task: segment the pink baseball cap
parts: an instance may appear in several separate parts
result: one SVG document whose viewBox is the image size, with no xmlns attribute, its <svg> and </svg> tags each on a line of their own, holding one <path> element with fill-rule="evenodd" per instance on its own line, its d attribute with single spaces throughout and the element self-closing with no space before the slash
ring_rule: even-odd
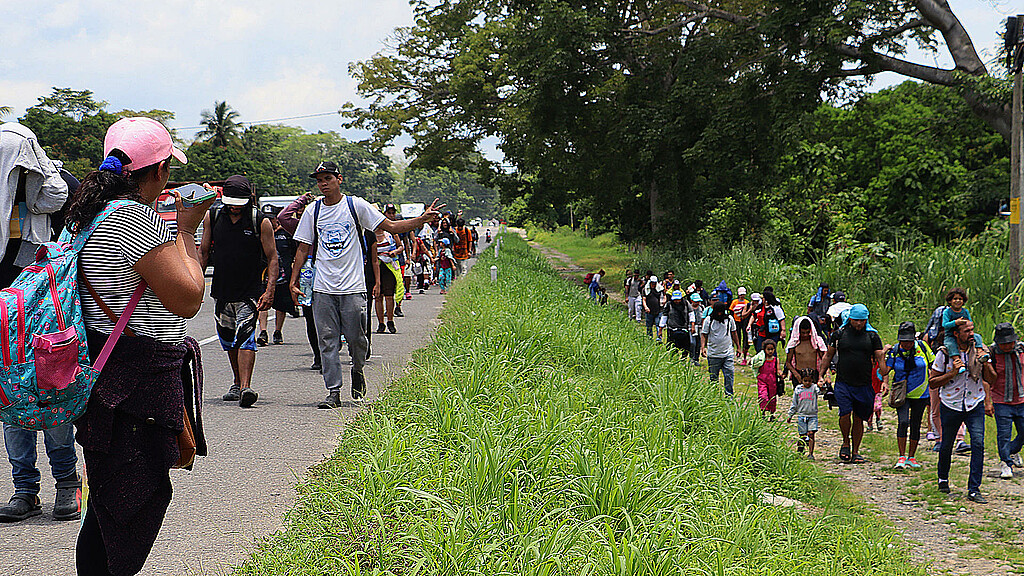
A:
<svg viewBox="0 0 1024 576">
<path fill-rule="evenodd" d="M 169 133 L 163 125 L 153 119 L 145 117 L 132 117 L 119 120 L 108 128 L 104 142 L 104 157 L 108 156 L 113 149 L 118 149 L 127 155 L 131 162 L 124 166 L 129 169 L 137 169 L 152 165 L 173 156 L 183 164 L 187 164 L 187 158 L 184 152 L 174 146 Z"/>
</svg>

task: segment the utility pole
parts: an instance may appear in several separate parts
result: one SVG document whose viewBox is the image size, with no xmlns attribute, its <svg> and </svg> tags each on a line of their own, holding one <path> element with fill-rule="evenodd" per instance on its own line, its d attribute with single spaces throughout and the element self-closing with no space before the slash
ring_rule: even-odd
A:
<svg viewBox="0 0 1024 576">
<path fill-rule="evenodd" d="M 1024 14 L 1007 18 L 1004 42 L 1007 53 L 1008 67 L 1013 76 L 1012 126 L 1010 180 L 1010 215 L 1009 219 L 1010 237 L 1009 253 L 1011 278 L 1015 290 L 1021 278 L 1021 256 L 1024 237 L 1021 233 L 1021 211 L 1020 207 L 1021 191 L 1022 121 L 1022 65 L 1024 65 Z"/>
</svg>

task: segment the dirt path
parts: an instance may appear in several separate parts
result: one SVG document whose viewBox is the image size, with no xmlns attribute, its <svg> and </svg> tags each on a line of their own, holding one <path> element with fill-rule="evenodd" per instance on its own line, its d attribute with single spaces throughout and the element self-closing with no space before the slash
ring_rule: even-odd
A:
<svg viewBox="0 0 1024 576">
<path fill-rule="evenodd" d="M 927 566 L 930 574 L 996 575 L 1024 571 L 1024 518 L 1021 513 L 1024 502 L 1024 486 L 1019 478 L 1004 481 L 998 477 L 998 457 L 987 453 L 982 491 L 990 502 L 984 506 L 966 500 L 965 487 L 969 456 L 955 455 L 951 473 L 952 494 L 944 496 L 936 488 L 937 453 L 932 451 L 933 442 L 924 441 L 924 430 L 917 458 L 923 467 L 918 472 L 893 469 L 897 453 L 894 440 L 891 451 L 863 447 L 862 452 L 869 462 L 859 465 L 842 464 L 836 456 L 842 443 L 836 411 L 829 411 L 825 402 L 821 402 L 819 411 L 822 429 L 817 433 L 816 463 L 824 470 L 846 480 L 852 492 L 862 497 L 865 504 L 875 509 L 905 536 L 915 557 Z M 530 241 L 532 246 L 545 255 L 562 276 L 582 286 L 582 278 L 586 271 L 574 264 L 569 257 L 549 247 Z M 753 376 L 750 367 L 736 366 L 737 396 L 756 398 L 756 387 L 752 387 Z M 883 411 L 884 431 L 866 432 L 871 438 L 869 445 L 890 444 L 884 441 L 875 442 L 875 435 L 895 436 L 896 418 L 892 410 Z M 792 400 L 788 393 L 778 400 L 778 414 L 784 419 Z M 788 441 L 795 447 L 796 438 L 794 430 Z M 622 294 L 614 294 L 617 300 L 622 301 Z"/>
<path fill-rule="evenodd" d="M 866 504 L 876 509 L 905 536 L 917 557 L 930 564 L 929 574 L 995 575 L 1022 570 L 1021 560 L 1004 562 L 996 558 L 1006 557 L 1004 549 L 1021 548 L 1020 504 L 1024 499 L 1024 489 L 1018 480 L 1001 480 L 998 476 L 998 458 L 986 453 L 986 466 L 982 489 L 990 503 L 983 506 L 966 500 L 965 487 L 969 456 L 954 455 L 951 473 L 953 493 L 946 497 L 937 491 L 935 479 L 938 453 L 932 451 L 933 442 L 923 441 L 916 457 L 923 467 L 918 471 L 904 471 L 893 468 L 898 451 L 882 454 L 867 448 L 861 450 L 868 462 L 858 465 L 840 463 L 837 455 L 842 442 L 835 411 L 827 412 L 827 403 L 820 403 L 822 429 L 817 434 L 816 458 L 821 468 L 846 480 L 852 492 L 862 497 Z M 866 432 L 866 435 L 895 435 L 896 419 L 893 411 L 885 410 L 883 414 L 884 431 Z M 787 394 L 779 403 L 779 414 L 786 414 L 791 402 Z"/>
<path fill-rule="evenodd" d="M 584 277 L 588 271 L 574 263 L 570 257 L 554 249 L 534 241 L 528 241 L 528 244 L 542 253 L 559 273 L 562 277 L 579 286 L 586 288 L 583 282 Z M 620 303 L 624 305 L 626 301 L 625 295 L 618 289 L 622 287 L 603 285 L 607 291 L 609 301 Z"/>
</svg>

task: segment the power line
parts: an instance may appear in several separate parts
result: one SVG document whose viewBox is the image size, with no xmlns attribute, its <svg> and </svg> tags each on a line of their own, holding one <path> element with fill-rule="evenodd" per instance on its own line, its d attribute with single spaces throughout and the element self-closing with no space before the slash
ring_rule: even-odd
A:
<svg viewBox="0 0 1024 576">
<path fill-rule="evenodd" d="M 256 125 L 293 120 L 336 115 L 336 114 L 340 115 L 343 111 L 339 110 L 337 111 L 327 112 L 304 115 L 281 118 L 261 120 L 249 122 L 238 122 L 237 125 Z M 196 130 L 206 128 L 205 124 L 200 126 L 179 127 L 173 128 L 176 130 Z"/>
</svg>

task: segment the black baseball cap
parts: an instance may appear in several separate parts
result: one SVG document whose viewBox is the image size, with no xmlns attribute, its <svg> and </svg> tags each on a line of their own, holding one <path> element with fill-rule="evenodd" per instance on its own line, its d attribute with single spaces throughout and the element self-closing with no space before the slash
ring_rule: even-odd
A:
<svg viewBox="0 0 1024 576">
<path fill-rule="evenodd" d="M 389 211 L 396 211 L 397 213 L 397 208 L 395 204 L 391 203 L 389 203 L 385 205 L 383 212 L 386 213 Z"/>
<path fill-rule="evenodd" d="M 221 200 L 225 205 L 234 206 L 244 206 L 252 199 L 253 189 L 251 182 L 245 177 L 240 175 L 233 175 L 226 180 L 222 187 L 222 193 Z"/>
<path fill-rule="evenodd" d="M 1013 326 L 1008 322 L 1004 322 L 996 325 L 994 335 L 994 344 L 1000 344 L 1016 342 L 1017 338 Z"/>
<path fill-rule="evenodd" d="M 332 161 L 321 161 L 309 176 L 311 178 L 315 178 L 317 174 L 326 173 L 332 174 L 340 177 L 340 172 L 336 163 Z"/>
</svg>

